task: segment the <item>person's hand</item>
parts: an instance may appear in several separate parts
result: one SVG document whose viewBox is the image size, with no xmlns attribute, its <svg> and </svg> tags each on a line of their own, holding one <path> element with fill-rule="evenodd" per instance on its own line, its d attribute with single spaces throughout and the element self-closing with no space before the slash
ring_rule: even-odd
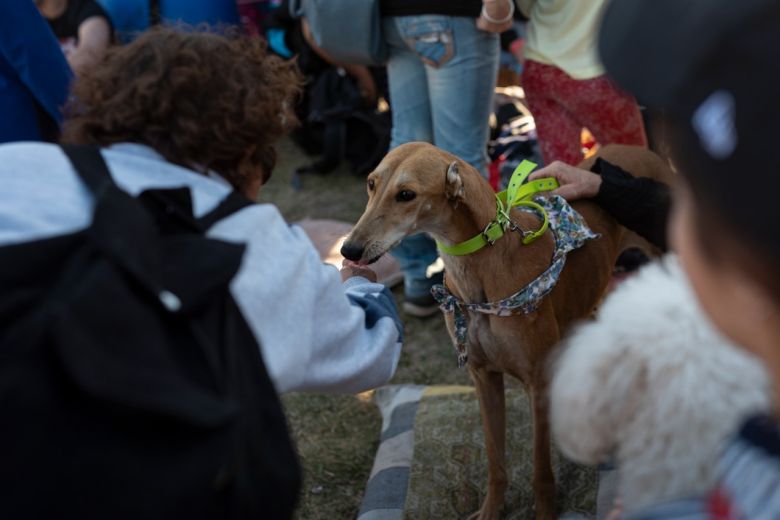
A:
<svg viewBox="0 0 780 520">
<path fill-rule="evenodd" d="M 551 193 L 561 196 L 567 200 L 572 201 L 584 198 L 590 198 L 595 197 L 598 193 L 601 185 L 602 179 L 600 175 L 567 164 L 559 161 L 555 161 L 549 165 L 533 173 L 529 176 L 529 180 L 533 180 L 548 177 L 552 177 L 556 179 L 561 186 Z"/>
<path fill-rule="evenodd" d="M 514 0 L 483 0 L 483 7 L 479 17 L 476 23 L 478 29 L 489 32 L 500 33 L 505 31 L 512 27 L 513 22 L 514 4 Z M 499 21 L 499 23 L 494 22 Z"/>
<path fill-rule="evenodd" d="M 361 96 L 365 101 L 367 106 L 376 106 L 377 100 L 377 87 L 369 69 L 364 66 L 355 66 L 347 71 L 357 80 Z"/>
<path fill-rule="evenodd" d="M 360 276 L 367 279 L 372 282 L 377 282 L 377 276 L 375 272 L 367 266 L 358 264 L 358 263 L 345 259 L 342 264 L 342 267 L 340 271 L 342 280 L 343 281 L 356 276 Z"/>
<path fill-rule="evenodd" d="M 525 61 L 524 46 L 524 38 L 518 38 L 511 43 L 509 48 L 511 53 L 519 65 L 523 66 Z"/>
<path fill-rule="evenodd" d="M 377 103 L 377 90 L 376 85 L 372 77 L 368 76 L 370 77 L 363 79 L 364 78 L 359 79 L 358 83 L 361 96 L 364 100 L 367 106 L 371 107 L 375 107 Z"/>
</svg>

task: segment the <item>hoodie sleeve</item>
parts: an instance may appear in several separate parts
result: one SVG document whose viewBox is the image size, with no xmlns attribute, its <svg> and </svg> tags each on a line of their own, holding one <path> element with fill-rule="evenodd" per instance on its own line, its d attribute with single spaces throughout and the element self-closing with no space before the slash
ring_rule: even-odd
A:
<svg viewBox="0 0 780 520">
<path fill-rule="evenodd" d="M 247 208 L 217 223 L 208 233 L 212 237 L 247 244 L 242 266 L 231 285 L 232 292 L 248 323 L 258 340 L 264 360 L 270 375 L 280 393 L 305 390 L 338 393 L 358 392 L 384 384 L 393 375 L 400 355 L 402 328 L 392 295 L 384 286 L 356 277 L 342 283 L 339 272 L 333 267 L 322 263 L 316 250 L 302 230 L 287 225 L 274 207 L 266 205 L 256 205 Z"/>
</svg>

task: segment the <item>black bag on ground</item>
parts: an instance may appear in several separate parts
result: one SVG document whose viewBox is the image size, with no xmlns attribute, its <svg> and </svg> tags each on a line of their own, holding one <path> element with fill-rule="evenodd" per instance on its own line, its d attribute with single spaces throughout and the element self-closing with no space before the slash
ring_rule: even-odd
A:
<svg viewBox="0 0 780 520">
<path fill-rule="evenodd" d="M 355 80 L 340 68 L 330 67 L 321 72 L 313 81 L 307 92 L 307 102 L 304 126 L 307 140 L 316 144 L 297 142 L 309 152 L 323 154 L 317 162 L 297 169 L 297 174 L 321 174 L 328 173 L 334 169 L 345 159 L 350 163 L 352 174 L 359 176 L 364 176 L 371 172 L 387 152 L 390 142 L 391 116 L 389 112 L 379 113 L 372 108 L 366 107 Z"/>
<path fill-rule="evenodd" d="M 0 248 L 0 468 L 0 518 L 17 520 L 30 518 L 127 519 L 250 519 L 291 517 L 300 482 L 299 469 L 278 397 L 264 366 L 256 340 L 228 290 L 241 262 L 245 246 L 207 238 L 203 234 L 214 222 L 250 203 L 235 192 L 210 214 L 198 220 L 192 216 L 189 189 L 151 190 L 135 198 L 117 189 L 97 148 L 66 147 L 66 152 L 95 198 L 92 226 L 75 233 Z"/>
</svg>

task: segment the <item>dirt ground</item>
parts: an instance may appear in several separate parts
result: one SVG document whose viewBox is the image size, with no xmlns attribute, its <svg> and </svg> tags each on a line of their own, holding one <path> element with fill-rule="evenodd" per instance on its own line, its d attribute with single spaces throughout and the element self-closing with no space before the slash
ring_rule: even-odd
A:
<svg viewBox="0 0 780 520">
<path fill-rule="evenodd" d="M 283 401 L 304 470 L 304 481 L 296 519 L 353 519 L 357 514 L 379 440 L 381 419 L 369 393 L 355 395 L 290 394 L 284 397 Z M 262 190 L 259 201 L 275 204 L 290 223 L 304 218 L 332 218 L 355 223 L 362 212 L 366 202 L 365 180 L 351 175 L 346 165 L 326 176 L 303 177 L 300 190 L 296 191 L 291 183 L 293 169 L 312 161 L 288 139 L 279 145 L 279 161 L 270 182 Z M 402 316 L 405 326 L 405 341 L 397 372 L 390 383 L 443 384 L 470 384 L 466 371 L 457 368 L 454 350 L 447 335 L 441 315 L 426 319 Z M 399 305 L 403 292 L 398 286 L 394 291 Z"/>
</svg>

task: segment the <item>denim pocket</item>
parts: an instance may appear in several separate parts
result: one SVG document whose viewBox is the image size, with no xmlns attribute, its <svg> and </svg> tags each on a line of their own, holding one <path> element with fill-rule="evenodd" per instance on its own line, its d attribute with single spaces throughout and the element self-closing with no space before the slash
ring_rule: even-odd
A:
<svg viewBox="0 0 780 520">
<path fill-rule="evenodd" d="M 411 16 L 409 17 L 399 17 L 398 22 L 398 29 L 407 46 L 427 65 L 438 68 L 447 63 L 454 56 L 454 47 L 453 30 L 449 18 L 444 16 Z"/>
</svg>

